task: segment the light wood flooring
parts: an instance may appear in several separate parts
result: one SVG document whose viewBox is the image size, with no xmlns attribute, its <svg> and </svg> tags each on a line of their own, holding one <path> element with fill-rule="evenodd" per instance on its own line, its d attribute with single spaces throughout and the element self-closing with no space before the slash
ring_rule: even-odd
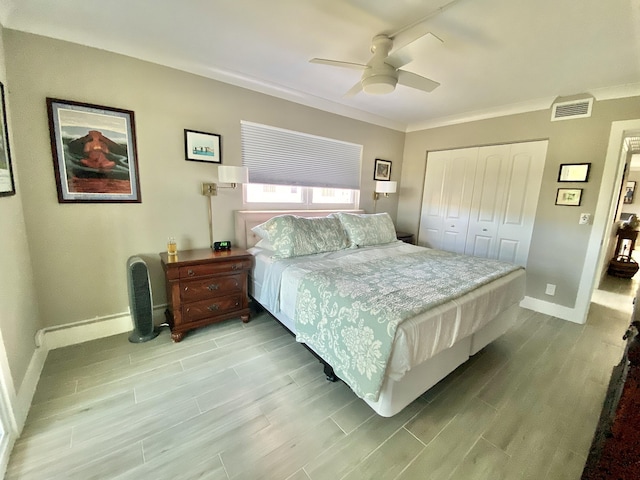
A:
<svg viewBox="0 0 640 480">
<path fill-rule="evenodd" d="M 624 346 L 621 338 L 630 319 L 633 288 L 629 280 L 612 279 L 606 290 L 595 294 L 587 325 L 578 325 L 523 309 L 517 325 L 392 419 L 379 417 L 341 382 L 331 383 L 324 380 L 321 365 L 276 322 L 263 312 L 249 322 L 229 321 L 192 332 L 180 343 L 173 344 L 166 329 L 157 339 L 141 344 L 130 344 L 124 334 L 50 351 L 25 428 L 12 453 L 6 479 L 288 479 L 292 480 L 385 479 L 507 479 L 580 479 L 613 366 L 620 360 Z"/>
</svg>

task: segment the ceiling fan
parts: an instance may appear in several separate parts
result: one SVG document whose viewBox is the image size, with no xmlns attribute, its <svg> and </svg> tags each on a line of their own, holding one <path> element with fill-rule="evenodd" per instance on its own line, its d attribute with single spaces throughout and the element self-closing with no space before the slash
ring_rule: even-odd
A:
<svg viewBox="0 0 640 480">
<path fill-rule="evenodd" d="M 429 35 L 442 42 L 442 40 L 429 31 L 425 21 L 460 0 L 452 0 L 417 22 L 406 27 L 393 34 L 379 34 L 373 37 L 371 46 L 372 58 L 365 64 L 318 58 L 310 59 L 311 63 L 322 64 L 331 66 L 363 70 L 361 78 L 344 96 L 349 97 L 363 91 L 368 94 L 378 95 L 387 94 L 393 92 L 397 84 L 406 86 L 426 92 L 431 92 L 441 84 L 438 82 L 400 68 L 412 60 L 402 57 L 397 53 L 404 47 L 425 36 Z"/>
</svg>

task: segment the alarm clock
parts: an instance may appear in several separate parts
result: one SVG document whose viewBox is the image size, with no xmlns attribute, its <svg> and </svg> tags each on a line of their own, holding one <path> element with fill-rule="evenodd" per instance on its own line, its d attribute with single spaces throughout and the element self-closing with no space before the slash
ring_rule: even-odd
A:
<svg viewBox="0 0 640 480">
<path fill-rule="evenodd" d="M 229 241 L 216 241 L 218 242 L 214 242 L 213 247 L 214 251 L 226 251 L 231 249 L 231 242 Z"/>
</svg>

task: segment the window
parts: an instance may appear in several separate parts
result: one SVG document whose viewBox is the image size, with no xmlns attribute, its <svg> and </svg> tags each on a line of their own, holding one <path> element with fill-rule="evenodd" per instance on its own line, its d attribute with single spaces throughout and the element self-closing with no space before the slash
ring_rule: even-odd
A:
<svg viewBox="0 0 640 480">
<path fill-rule="evenodd" d="M 343 189 L 310 187 L 282 185 L 259 184 L 252 183 L 244 185 L 244 204 L 259 204 L 260 208 L 275 208 L 282 207 L 286 208 L 293 205 L 300 208 L 309 209 L 334 208 L 357 209 L 359 204 L 359 191 L 352 189 Z"/>
<path fill-rule="evenodd" d="M 358 208 L 362 145 L 337 140 L 243 121 L 241 127 L 243 165 L 248 167 L 250 183 L 244 185 L 244 199 L 246 204 L 260 204 L 260 208 L 269 208 L 295 205 L 301 208 Z"/>
</svg>

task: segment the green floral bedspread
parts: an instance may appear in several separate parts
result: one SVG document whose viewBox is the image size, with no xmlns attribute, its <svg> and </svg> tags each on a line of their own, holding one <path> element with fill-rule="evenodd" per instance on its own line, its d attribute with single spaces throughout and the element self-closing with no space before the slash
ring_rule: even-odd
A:
<svg viewBox="0 0 640 480">
<path fill-rule="evenodd" d="M 299 285 L 296 303 L 296 339 L 310 346 L 332 366 L 337 375 L 345 381 L 358 396 L 376 401 L 381 388 L 397 327 L 402 321 L 464 294 L 480 286 L 520 268 L 508 263 L 428 249 L 423 252 L 413 253 L 343 267 L 331 268 L 306 274 Z"/>
</svg>

